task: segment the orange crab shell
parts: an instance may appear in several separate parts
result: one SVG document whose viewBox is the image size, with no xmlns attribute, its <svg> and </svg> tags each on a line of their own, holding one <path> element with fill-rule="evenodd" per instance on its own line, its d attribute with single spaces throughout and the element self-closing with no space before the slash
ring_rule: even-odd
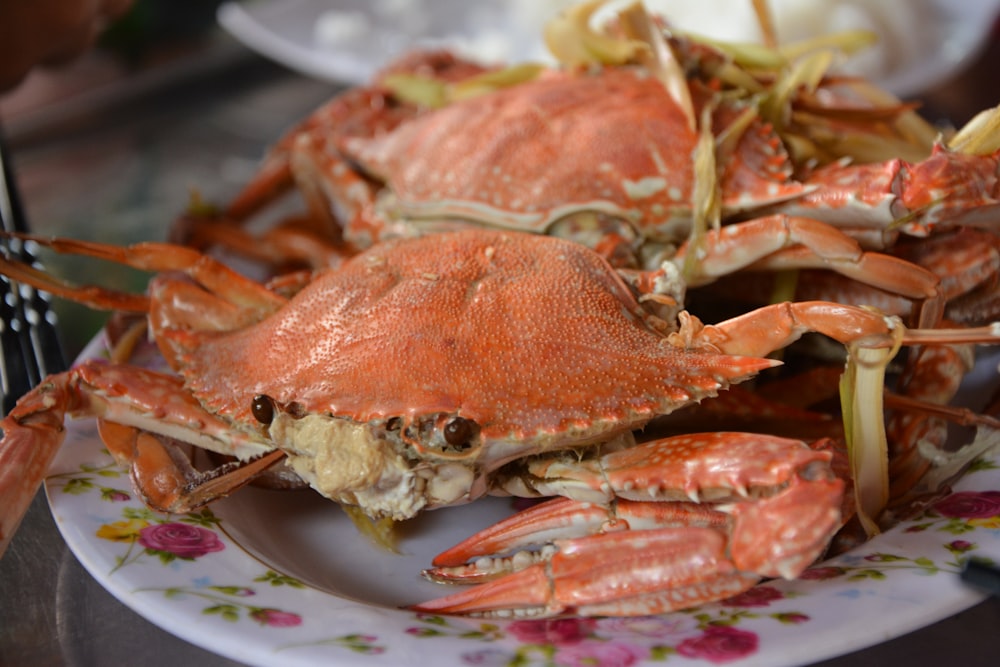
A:
<svg viewBox="0 0 1000 667">
<path fill-rule="evenodd" d="M 541 233 L 558 220 L 581 210 L 603 213 L 636 226 L 644 236 L 671 237 L 671 221 L 690 221 L 694 173 L 690 166 L 698 139 L 683 110 L 653 73 L 638 67 L 610 67 L 588 72 L 551 70 L 537 79 L 452 104 L 418 116 L 381 135 L 346 137 L 340 147 L 345 155 L 386 184 L 392 196 L 383 200 L 384 212 L 394 218 L 416 220 L 446 216 Z M 790 180 L 788 157 L 769 128 L 759 124 L 743 135 L 752 164 L 736 159 L 727 165 L 724 177 L 734 195 L 724 203 L 729 211 L 786 200 L 803 194 L 802 185 Z M 724 126 L 734 121 L 736 112 L 717 112 L 716 122 Z M 739 192 L 756 192 L 756 201 L 750 202 Z"/>
<path fill-rule="evenodd" d="M 384 244 L 359 256 L 339 269 L 322 274 L 277 312 L 258 323 L 230 333 L 186 333 L 178 362 L 191 390 L 207 408 L 249 422 L 253 396 L 264 393 L 280 403 L 297 403 L 305 412 L 343 416 L 359 423 L 400 417 L 407 423 L 445 413 L 476 421 L 485 442 L 495 438 L 545 446 L 588 442 L 643 425 L 650 419 L 706 397 L 775 363 L 771 360 L 725 355 L 681 348 L 646 322 L 648 317 L 619 276 L 605 261 L 582 246 L 550 237 L 474 230 Z M 157 336 L 168 341 L 178 338 L 168 331 Z"/>
</svg>

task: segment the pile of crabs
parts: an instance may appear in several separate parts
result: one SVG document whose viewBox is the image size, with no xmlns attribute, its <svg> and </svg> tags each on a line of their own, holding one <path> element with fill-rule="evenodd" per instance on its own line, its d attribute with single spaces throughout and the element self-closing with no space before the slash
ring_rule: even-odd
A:
<svg viewBox="0 0 1000 667">
<path fill-rule="evenodd" d="M 949 421 L 995 428 L 993 418 L 948 405 L 974 361 L 975 344 L 1000 342 L 997 215 L 999 111 L 988 112 L 958 132 L 929 125 L 911 107 L 865 81 L 829 73 L 838 51 L 825 45 L 733 46 L 679 33 L 635 5 L 596 26 L 597 1 L 568 10 L 548 26 L 545 37 L 561 65 L 487 68 L 442 52 L 418 52 L 394 62 L 369 84 L 338 95 L 277 142 L 256 178 L 223 210 L 188 214 L 174 244 L 150 243 L 123 248 L 63 239 L 35 240 L 52 249 L 115 261 L 157 273 L 144 296 L 72 285 L 11 261 L 0 262 L 2 273 L 57 295 L 117 312 L 138 313 L 172 370 L 166 374 L 127 364 L 127 345 L 118 345 L 110 362 L 87 362 L 42 382 L 5 417 L 0 448 L 0 548 L 7 543 L 61 441 L 66 416 L 97 416 L 102 437 L 151 508 L 188 512 L 277 470 L 381 524 L 493 494 L 548 499 L 440 554 L 425 574 L 437 581 L 479 584 L 416 608 L 444 613 L 544 615 L 646 615 L 732 596 L 766 577 L 794 577 L 824 554 L 873 534 L 946 483 L 931 462 L 947 445 Z M 264 283 L 235 272 L 207 251 L 221 245 L 259 260 L 272 270 Z M 289 192 L 305 201 L 302 215 L 261 225 L 270 203 Z M 176 453 L 175 440 L 231 458 L 206 471 Z"/>
</svg>

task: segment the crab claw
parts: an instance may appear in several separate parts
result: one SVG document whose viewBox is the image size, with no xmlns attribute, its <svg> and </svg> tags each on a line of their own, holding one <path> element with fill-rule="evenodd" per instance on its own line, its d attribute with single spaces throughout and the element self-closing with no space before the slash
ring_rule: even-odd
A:
<svg viewBox="0 0 1000 667">
<path fill-rule="evenodd" d="M 439 555 L 425 576 L 437 582 L 485 582 L 478 586 L 416 607 L 422 611 L 475 614 L 549 616 L 565 613 L 623 615 L 657 613 L 729 597 L 751 586 L 763 576 L 793 578 L 821 555 L 842 523 L 843 481 L 832 475 L 829 453 L 789 439 L 739 434 L 709 434 L 707 441 L 695 442 L 690 437 L 665 439 L 628 450 L 631 474 L 616 465 L 624 462 L 620 451 L 604 456 L 598 474 L 618 493 L 634 493 L 637 480 L 645 486 L 671 481 L 671 487 L 686 492 L 699 486 L 691 474 L 709 484 L 714 502 L 664 501 L 675 493 L 659 490 L 652 501 L 615 498 L 604 504 L 560 498 L 538 505 L 482 531 Z M 756 445 L 758 470 L 749 477 L 726 473 L 720 445 L 740 450 Z M 644 478 L 652 473 L 632 454 L 652 445 L 645 459 L 663 464 L 678 446 L 689 456 L 683 471 L 657 473 L 655 482 Z M 700 465 L 706 458 L 716 462 L 709 470 Z M 575 481 L 585 482 L 583 471 Z M 736 484 L 735 494 L 726 490 Z"/>
<path fill-rule="evenodd" d="M 435 581 L 487 581 L 481 585 L 414 607 L 419 611 L 465 614 L 552 616 L 560 613 L 634 615 L 658 613 L 723 599 L 749 588 L 763 576 L 793 578 L 821 555 L 841 522 L 838 508 L 844 485 L 840 479 L 806 480 L 797 478 L 782 491 L 768 498 L 719 509 L 688 507 L 662 509 L 651 503 L 619 503 L 640 520 L 620 531 L 550 541 L 537 552 L 520 551 L 507 558 L 488 558 L 483 552 L 486 547 L 519 547 L 531 542 L 531 528 L 536 538 L 570 527 L 570 532 L 606 525 L 609 509 L 562 499 L 532 508 L 502 523 L 500 529 L 487 529 L 481 544 L 477 535 L 435 559 L 436 568 L 424 574 Z M 467 565 L 445 566 L 465 556 L 478 559 Z M 643 530 L 644 524 L 663 521 L 669 526 Z M 570 519 L 575 505 L 582 520 Z M 691 525 L 674 525 L 679 520 L 689 520 Z"/>
<path fill-rule="evenodd" d="M 759 576 L 738 571 L 726 555 L 726 540 L 722 534 L 710 528 L 667 528 L 650 531 L 597 535 L 571 540 L 554 541 L 556 551 L 551 558 L 497 580 L 413 607 L 417 611 L 440 613 L 545 616 L 573 613 L 581 615 L 641 615 L 658 613 L 735 595 L 755 584 Z"/>
<path fill-rule="evenodd" d="M 424 571 L 425 577 L 440 583 L 475 583 L 500 577 L 551 556 L 552 546 L 534 549 L 537 545 L 598 534 L 614 533 L 626 530 L 648 530 L 696 525 L 724 529 L 730 520 L 728 515 L 710 506 L 687 502 L 653 503 L 618 499 L 606 506 L 593 503 L 583 503 L 561 496 L 524 510 L 481 531 L 437 555 L 432 562 L 434 567 Z M 512 554 L 507 557 L 492 558 L 492 554 Z"/>
</svg>

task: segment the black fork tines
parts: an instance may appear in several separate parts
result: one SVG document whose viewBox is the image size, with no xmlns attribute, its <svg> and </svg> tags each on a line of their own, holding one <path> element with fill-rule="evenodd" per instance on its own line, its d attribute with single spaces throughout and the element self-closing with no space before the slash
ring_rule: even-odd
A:
<svg viewBox="0 0 1000 667">
<path fill-rule="evenodd" d="M 16 283 L 0 275 L 0 390 L 2 394 L 2 413 L 6 414 L 20 396 L 37 384 L 46 376 L 64 370 L 65 363 L 55 328 L 55 318 L 49 306 L 47 296 L 28 286 Z M 17 192 L 8 153 L 0 140 L 0 223 L 5 232 L 28 232 L 28 226 Z M 12 260 L 39 265 L 29 246 L 18 239 L 4 238 L 0 244 L 0 253 Z"/>
</svg>

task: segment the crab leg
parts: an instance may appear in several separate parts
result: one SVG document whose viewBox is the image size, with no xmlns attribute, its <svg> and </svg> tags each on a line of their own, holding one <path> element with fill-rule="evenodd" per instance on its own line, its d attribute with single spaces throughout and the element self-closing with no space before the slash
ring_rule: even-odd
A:
<svg viewBox="0 0 1000 667">
<path fill-rule="evenodd" d="M 525 568 L 473 589 L 417 606 L 420 610 L 460 613 L 518 609 L 533 615 L 618 613 L 627 614 L 653 613 L 727 597 L 754 584 L 761 576 L 793 577 L 818 557 L 842 522 L 840 506 L 844 485 L 829 469 L 830 452 L 811 449 L 802 442 L 773 436 L 736 433 L 709 433 L 663 439 L 611 453 L 578 466 L 559 460 L 538 459 L 527 464 L 527 476 L 536 480 L 539 493 L 557 492 L 587 499 L 612 496 L 603 506 L 576 500 L 553 501 L 523 512 L 439 555 L 429 576 L 437 580 L 482 580 L 519 567 Z M 689 497 L 713 500 L 713 506 L 697 508 L 687 503 L 657 502 Z M 526 547 L 541 544 L 550 545 L 533 556 L 519 552 Z M 513 550 L 518 552 L 507 558 L 489 558 Z"/>
<path fill-rule="evenodd" d="M 94 361 L 50 377 L 23 397 L 0 424 L 4 434 L 0 453 L 0 556 L 6 547 L 64 437 L 63 421 L 68 416 L 97 416 L 124 426 L 115 431 L 109 424 L 102 429 L 102 435 L 108 435 L 107 444 L 119 462 L 130 466 L 137 486 L 148 502 L 166 511 L 182 511 L 189 507 L 190 497 L 200 504 L 205 496 L 219 497 L 249 481 L 257 471 L 273 464 L 280 456 L 266 440 L 251 433 L 234 431 L 230 424 L 204 410 L 183 386 L 179 378 L 142 369 Z M 131 442 L 135 428 L 173 438 L 246 461 L 260 457 L 238 474 L 227 476 L 221 484 L 214 474 L 201 478 L 177 467 L 176 460 L 147 434 Z M 208 493 L 198 488 L 201 482 L 209 483 Z"/>
<path fill-rule="evenodd" d="M 809 177 L 807 185 L 816 188 L 800 197 L 779 207 L 786 213 L 817 218 L 845 228 L 875 229 L 882 232 L 882 243 L 887 245 L 899 230 L 913 236 L 926 237 L 937 225 L 960 226 L 994 226 L 1000 204 L 998 197 L 1000 151 L 985 155 L 969 155 L 936 145 L 931 155 L 923 161 L 912 163 L 897 159 L 881 163 L 854 165 L 834 164 L 818 170 Z"/>
<path fill-rule="evenodd" d="M 703 241 L 694 250 L 686 243 L 679 248 L 672 263 L 679 268 L 686 266 L 687 253 L 701 251 L 702 257 L 692 264 L 696 269 L 696 274 L 684 276 L 689 287 L 698 287 L 742 269 L 751 268 L 755 270 L 828 269 L 852 280 L 907 298 L 923 302 L 917 324 L 920 328 L 938 325 L 944 306 L 944 301 L 938 287 L 940 277 L 927 269 L 893 256 L 863 250 L 858 242 L 833 226 L 813 219 L 784 215 L 774 215 L 729 225 L 707 232 Z"/>
<path fill-rule="evenodd" d="M 1000 248 L 997 236 L 991 232 L 965 227 L 950 233 L 945 232 L 917 242 L 899 243 L 893 250 L 904 271 L 909 270 L 907 262 L 921 266 L 941 278 L 937 286 L 940 298 L 946 302 L 945 317 L 967 325 L 993 320 L 1000 312 L 996 283 L 1000 270 Z M 804 301 L 819 300 L 870 305 L 888 314 L 904 316 L 913 310 L 913 296 L 908 297 L 899 289 L 887 291 L 841 273 L 818 270 L 806 270 L 796 282 L 795 299 Z M 738 299 L 753 303 L 765 302 L 774 289 L 773 279 L 765 273 L 750 275 L 744 273 L 710 289 L 729 299 Z M 748 268 L 757 269 L 805 268 L 809 265 L 796 256 L 803 254 L 801 248 L 768 259 Z"/>
<path fill-rule="evenodd" d="M 29 235 L 4 233 L 0 235 L 30 240 L 59 253 L 86 256 L 126 265 L 143 271 L 183 271 L 200 284 L 226 300 L 258 314 L 266 314 L 280 307 L 287 301 L 260 284 L 242 275 L 220 262 L 193 249 L 173 244 L 148 242 L 122 247 L 100 243 L 61 238 L 48 239 Z M 7 275 L 54 294 L 94 308 L 124 310 L 143 312 L 148 311 L 148 299 L 96 287 L 75 287 L 64 284 L 44 273 L 21 264 L 0 258 L 0 269 Z"/>
</svg>

